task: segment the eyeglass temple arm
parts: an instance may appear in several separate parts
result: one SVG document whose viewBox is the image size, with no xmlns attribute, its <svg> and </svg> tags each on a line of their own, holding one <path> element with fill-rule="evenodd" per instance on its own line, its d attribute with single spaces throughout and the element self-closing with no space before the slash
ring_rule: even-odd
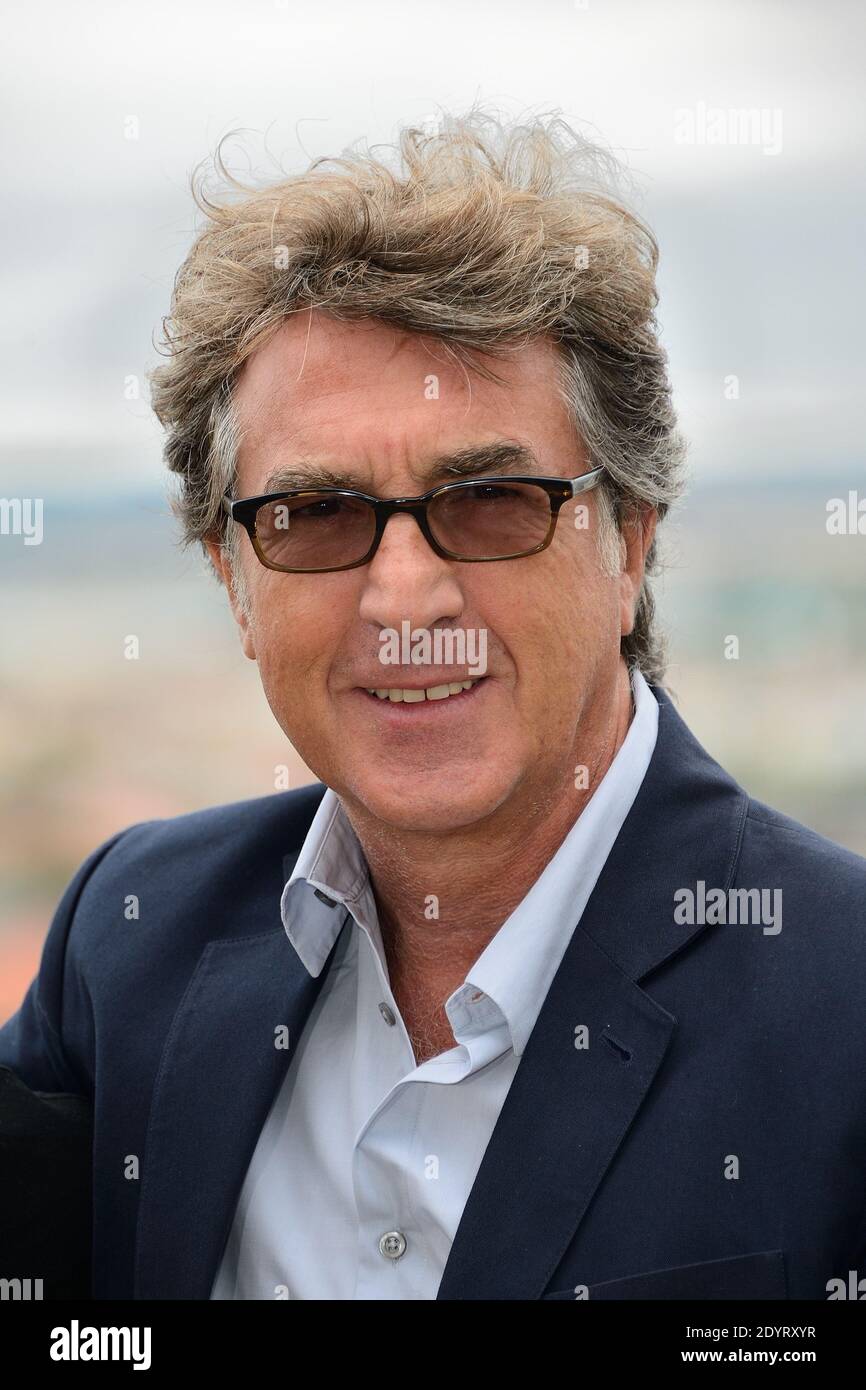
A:
<svg viewBox="0 0 866 1390">
<path fill-rule="evenodd" d="M 575 478 L 568 480 L 571 486 L 571 496 L 573 497 L 591 489 L 597 484 L 605 470 L 603 465 Z"/>
</svg>

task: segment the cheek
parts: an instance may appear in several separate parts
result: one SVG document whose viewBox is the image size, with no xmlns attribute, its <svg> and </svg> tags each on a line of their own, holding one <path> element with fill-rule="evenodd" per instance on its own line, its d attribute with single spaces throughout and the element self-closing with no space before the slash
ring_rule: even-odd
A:
<svg viewBox="0 0 866 1390">
<path fill-rule="evenodd" d="M 550 665 L 554 668 L 578 652 L 584 652 L 605 636 L 609 625 L 608 613 L 616 607 L 616 596 L 612 582 L 594 565 L 588 563 L 589 557 L 572 542 L 551 555 L 550 564 L 528 574 L 521 598 L 521 606 L 535 614 L 535 627 L 543 641 Z"/>
<path fill-rule="evenodd" d="M 593 533 L 583 530 L 569 533 L 564 527 L 561 546 L 554 555 L 556 573 L 553 586 L 558 596 L 558 601 L 570 624 L 577 629 L 577 636 L 582 645 L 604 643 L 608 640 L 611 628 L 619 625 L 619 580 L 606 574 L 602 569 Z"/>
<path fill-rule="evenodd" d="M 303 592 L 298 585 L 290 595 L 277 583 L 265 586 L 257 595 L 253 616 L 256 655 L 261 681 L 272 709 L 303 721 L 309 720 L 312 712 L 323 707 L 323 693 L 335 653 L 341 640 L 343 623 L 339 619 L 339 606 Z M 276 580 L 293 578 L 289 576 L 275 576 Z"/>
<path fill-rule="evenodd" d="M 610 578 L 575 554 L 573 546 L 568 552 L 554 557 L 554 563 L 544 574 L 532 575 L 525 585 L 506 624 L 507 640 L 517 666 L 519 698 L 545 723 L 553 737 L 562 724 L 570 727 L 575 709 L 583 704 L 609 662 L 618 660 L 619 645 L 618 581 Z"/>
</svg>

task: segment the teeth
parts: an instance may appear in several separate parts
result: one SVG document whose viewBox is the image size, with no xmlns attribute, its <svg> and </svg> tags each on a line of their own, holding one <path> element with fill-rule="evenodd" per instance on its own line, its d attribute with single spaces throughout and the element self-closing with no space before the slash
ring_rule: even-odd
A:
<svg viewBox="0 0 866 1390">
<path fill-rule="evenodd" d="M 476 679 L 423 689 L 410 689 L 392 688 L 368 689 L 368 693 L 374 694 L 381 700 L 411 703 L 425 700 L 440 700 L 469 689 L 478 683 Z"/>
</svg>

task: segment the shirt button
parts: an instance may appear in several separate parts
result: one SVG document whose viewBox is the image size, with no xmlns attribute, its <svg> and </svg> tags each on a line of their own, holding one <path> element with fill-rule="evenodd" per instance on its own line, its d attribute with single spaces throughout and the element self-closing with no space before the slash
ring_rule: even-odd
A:
<svg viewBox="0 0 866 1390">
<path fill-rule="evenodd" d="M 394 1026 L 396 1022 L 396 1018 L 393 1012 L 385 1002 L 381 1002 L 378 1007 L 382 1017 L 388 1026 Z"/>
<path fill-rule="evenodd" d="M 403 1234 L 398 1231 L 391 1231 L 383 1234 L 379 1241 L 379 1249 L 381 1254 L 388 1259 L 395 1260 L 399 1259 L 405 1251 L 407 1243 Z"/>
</svg>

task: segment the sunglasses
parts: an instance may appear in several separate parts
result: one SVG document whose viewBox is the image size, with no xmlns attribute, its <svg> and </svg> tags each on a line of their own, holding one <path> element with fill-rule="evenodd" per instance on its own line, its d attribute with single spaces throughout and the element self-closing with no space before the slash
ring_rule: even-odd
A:
<svg viewBox="0 0 866 1390">
<path fill-rule="evenodd" d="M 246 529 L 258 559 L 267 568 L 288 573 L 320 573 L 351 569 L 372 561 L 390 517 L 402 511 L 413 515 L 430 547 L 441 558 L 467 563 L 516 559 L 541 552 L 551 543 L 562 504 L 595 487 L 604 471 L 601 466 L 571 479 L 529 476 L 487 477 L 444 484 L 416 497 L 380 499 L 356 490 L 339 488 L 297 489 L 234 500 L 226 493 L 222 505 L 230 517 Z"/>
</svg>

